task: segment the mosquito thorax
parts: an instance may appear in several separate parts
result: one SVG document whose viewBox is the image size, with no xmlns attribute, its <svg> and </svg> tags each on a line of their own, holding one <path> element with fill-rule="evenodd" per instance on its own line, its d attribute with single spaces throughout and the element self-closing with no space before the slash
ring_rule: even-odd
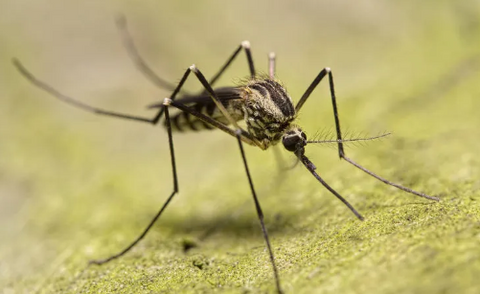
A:
<svg viewBox="0 0 480 294">
<path fill-rule="evenodd" d="M 244 119 L 246 123 L 248 131 L 261 146 L 263 150 L 279 142 L 286 130 L 290 128 L 293 120 L 295 119 L 296 113 L 292 100 L 283 86 L 275 80 L 268 78 L 250 80 L 243 88 L 242 94 L 244 101 L 243 107 Z"/>
<path fill-rule="evenodd" d="M 284 133 L 282 138 L 282 142 L 285 148 L 289 151 L 302 154 L 303 156 L 304 148 L 307 143 L 307 137 L 305 133 L 298 127 L 292 127 L 291 129 Z"/>
</svg>

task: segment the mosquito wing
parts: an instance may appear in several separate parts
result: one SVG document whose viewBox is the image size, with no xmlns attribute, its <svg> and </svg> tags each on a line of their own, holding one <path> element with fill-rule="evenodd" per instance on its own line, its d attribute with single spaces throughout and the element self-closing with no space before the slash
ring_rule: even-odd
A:
<svg viewBox="0 0 480 294">
<path fill-rule="evenodd" d="M 197 95 L 189 95 L 178 98 L 174 101 L 182 103 L 211 118 L 223 124 L 227 125 L 230 123 L 221 112 L 211 98 L 208 93 L 204 92 Z M 237 121 L 242 120 L 244 116 L 243 111 L 243 102 L 241 89 L 236 87 L 224 87 L 215 89 L 214 91 L 216 95 L 233 119 Z M 180 131 L 214 129 L 214 127 L 185 112 L 178 112 L 171 115 L 172 129 L 175 131 Z M 163 107 L 162 103 L 157 103 L 148 106 L 148 108 L 158 108 Z"/>
</svg>

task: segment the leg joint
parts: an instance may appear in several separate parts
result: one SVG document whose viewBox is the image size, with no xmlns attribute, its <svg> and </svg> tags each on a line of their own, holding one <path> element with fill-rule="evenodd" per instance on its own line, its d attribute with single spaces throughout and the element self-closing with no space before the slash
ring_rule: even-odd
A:
<svg viewBox="0 0 480 294">
<path fill-rule="evenodd" d="M 241 43 L 242 47 L 246 49 L 250 49 L 250 42 L 247 40 L 246 40 Z"/>
<path fill-rule="evenodd" d="M 195 72 L 193 73 L 198 73 L 199 72 L 195 64 L 192 64 L 189 68 L 189 70 Z"/>
</svg>

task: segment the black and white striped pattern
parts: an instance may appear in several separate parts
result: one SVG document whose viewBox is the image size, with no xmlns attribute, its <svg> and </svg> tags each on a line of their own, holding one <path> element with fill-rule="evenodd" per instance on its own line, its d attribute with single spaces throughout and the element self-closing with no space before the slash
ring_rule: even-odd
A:
<svg viewBox="0 0 480 294">
<path fill-rule="evenodd" d="M 230 123 L 221 112 L 208 94 L 203 93 L 199 95 L 183 97 L 176 101 L 186 104 L 197 112 L 209 117 L 223 124 L 227 125 Z M 242 102 L 241 90 L 239 88 L 231 87 L 226 88 L 220 88 L 215 90 L 216 95 L 233 118 L 238 121 L 243 119 Z M 171 116 L 172 130 L 180 132 L 189 131 L 211 130 L 216 128 L 209 124 L 190 114 L 185 112 L 179 112 Z"/>
<path fill-rule="evenodd" d="M 291 99 L 282 85 L 271 79 L 266 78 L 259 80 L 251 80 L 244 89 L 245 96 L 244 99 L 244 114 L 248 132 L 255 138 L 266 146 L 276 144 L 281 138 L 283 134 L 290 126 L 296 115 L 295 109 Z"/>
</svg>

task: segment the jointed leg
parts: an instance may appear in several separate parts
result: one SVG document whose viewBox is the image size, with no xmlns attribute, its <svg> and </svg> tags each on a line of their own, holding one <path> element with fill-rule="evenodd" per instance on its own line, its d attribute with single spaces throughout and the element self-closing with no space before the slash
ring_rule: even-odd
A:
<svg viewBox="0 0 480 294">
<path fill-rule="evenodd" d="M 128 31 L 127 22 L 126 18 L 122 15 L 116 19 L 116 23 L 119 30 L 125 47 L 127 51 L 135 66 L 154 84 L 160 88 L 169 90 L 173 91 L 176 87 L 176 86 L 166 81 L 161 78 L 151 69 L 140 55 L 135 45 L 131 36 Z"/>
<path fill-rule="evenodd" d="M 138 237 L 124 249 L 118 253 L 104 259 L 96 260 L 92 260 L 88 263 L 100 265 L 120 257 L 128 252 L 138 243 L 143 239 L 159 218 L 173 198 L 175 194 L 179 192 L 178 178 L 177 174 L 173 140 L 171 124 L 168 108 L 173 105 L 181 110 L 189 112 L 187 111 L 191 110 L 182 104 L 173 102 L 172 100 L 167 98 L 164 103 L 164 109 L 167 133 L 168 133 L 169 147 L 170 151 L 173 179 L 173 191 L 162 206 L 161 208 L 148 225 Z M 253 193 L 255 193 L 246 164 L 245 157 L 244 159 L 245 165 Z M 236 135 L 240 145 L 242 138 L 240 135 Z M 274 267 L 275 275 L 278 281 L 276 267 Z M 262 229 L 264 229 L 263 220 L 263 214 L 262 217 Z M 267 245 L 270 247 L 268 240 L 268 235 L 267 238 Z M 244 157 L 243 148 L 242 149 L 242 156 Z M 267 234 L 265 230 L 263 234 Z M 270 258 L 274 258 L 272 254 Z M 190 114 L 194 115 L 196 114 L 192 113 Z"/>
<path fill-rule="evenodd" d="M 162 206 L 161 208 L 148 225 L 138 237 L 124 249 L 118 253 L 111 256 L 107 258 L 98 260 L 92 260 L 88 263 L 100 265 L 106 263 L 110 261 L 118 258 L 122 256 L 128 252 L 139 242 L 143 239 L 159 218 L 173 198 L 175 194 L 179 192 L 178 178 L 177 174 L 173 140 L 171 124 L 168 107 L 174 103 L 171 99 L 165 99 L 164 105 L 164 109 L 166 125 L 168 136 L 173 178 L 173 191 Z M 185 107 L 183 104 L 178 103 L 176 105 L 181 107 L 176 107 L 184 111 L 189 111 L 190 109 Z M 238 135 L 237 138 L 242 139 Z"/>
<path fill-rule="evenodd" d="M 246 159 L 246 156 L 244 151 L 242 142 L 240 137 L 240 133 L 238 133 L 237 138 L 242 158 L 247 176 L 253 197 L 256 210 L 260 223 L 262 231 L 267 247 L 269 254 L 270 260 L 273 268 L 274 276 L 276 284 L 277 292 L 279 293 L 283 293 L 282 288 L 281 290 L 280 282 L 276 265 L 275 260 L 269 239 L 268 233 L 265 226 L 264 221 L 264 216 L 258 199 L 254 187 L 253 182 L 251 177 Z"/>
<path fill-rule="evenodd" d="M 171 124 L 168 108 L 173 101 L 176 95 L 181 89 L 184 83 L 188 77 L 191 69 L 187 70 L 179 83 L 169 99 L 166 99 L 164 106 L 159 112 L 159 113 L 153 120 L 149 121 L 156 124 L 160 118 L 161 113 L 165 113 L 165 119 L 169 142 L 169 147 L 170 151 L 172 168 L 173 180 L 173 184 L 174 188 L 172 192 L 166 201 L 158 212 L 141 234 L 129 245 L 124 249 L 118 253 L 111 256 L 105 259 L 98 260 L 94 260 L 90 261 L 90 264 L 103 264 L 122 256 L 128 252 L 139 242 L 143 239 L 161 215 L 173 198 L 179 189 L 178 184 L 178 177 L 177 175 L 173 140 Z M 76 102 L 77 101 L 71 99 L 66 102 L 72 101 Z M 41 88 L 45 89 L 44 87 Z"/>
<path fill-rule="evenodd" d="M 123 42 L 131 58 L 135 65 L 149 80 L 160 88 L 172 90 L 176 88 L 175 86 L 159 77 L 147 64 L 139 53 L 135 45 L 131 36 L 128 31 L 126 18 L 123 16 L 119 16 L 116 21 L 117 25 L 122 36 Z M 251 78 L 254 78 L 256 74 L 250 48 L 250 43 L 247 41 L 243 41 L 214 77 L 209 82 L 212 87 L 230 65 L 243 48 L 245 50 Z M 187 93 L 183 89 L 181 93 Z"/>
<path fill-rule="evenodd" d="M 251 77 L 252 78 L 254 78 L 256 74 L 254 66 L 253 59 L 251 53 L 250 45 L 249 41 L 243 41 L 234 52 L 231 56 L 214 77 L 210 80 L 209 84 L 213 87 L 213 86 L 218 79 L 219 79 L 226 69 L 230 66 L 234 59 L 235 59 L 242 49 L 244 49 L 247 57 L 247 60 Z"/>
<path fill-rule="evenodd" d="M 331 94 L 332 104 L 334 115 L 335 124 L 337 136 L 338 144 L 339 157 L 345 160 L 356 167 L 375 178 L 381 181 L 386 184 L 390 185 L 407 192 L 428 199 L 432 200 L 439 201 L 439 198 L 427 195 L 423 193 L 415 191 L 411 189 L 398 184 L 394 183 L 383 178 L 368 170 L 355 162 L 351 159 L 345 156 L 342 140 L 338 111 L 335 94 L 334 87 L 333 76 L 330 68 L 324 68 L 318 75 L 303 95 L 300 100 L 296 106 L 296 111 L 298 112 L 316 87 L 326 75 L 328 75 L 330 92 Z"/>
<path fill-rule="evenodd" d="M 171 201 L 176 193 L 179 191 L 178 180 L 174 151 L 174 148 L 172 132 L 170 119 L 169 115 L 168 106 L 165 106 L 165 113 L 166 127 L 168 135 L 170 153 L 171 157 L 171 161 L 173 178 L 173 191 L 162 206 L 158 212 L 141 234 L 129 245 L 124 249 L 118 253 L 111 256 L 107 258 L 98 260 L 92 260 L 88 263 L 93 264 L 98 264 L 98 265 L 106 263 L 114 259 L 118 258 L 122 256 L 132 249 L 137 243 L 141 241 L 153 226 L 158 219 Z"/>
<path fill-rule="evenodd" d="M 13 59 L 12 61 L 14 65 L 21 74 L 28 80 L 33 84 L 39 88 L 47 92 L 58 99 L 63 101 L 74 106 L 93 113 L 115 117 L 120 118 L 150 123 L 153 121 L 151 119 L 142 117 L 105 110 L 98 108 L 90 106 L 63 94 L 44 82 L 38 79 L 23 66 L 17 59 Z"/>
<path fill-rule="evenodd" d="M 75 99 L 65 95 L 61 93 L 46 83 L 42 81 L 37 78 L 24 67 L 17 59 L 13 59 L 12 61 L 14 65 L 21 74 L 34 85 L 50 94 L 58 99 L 63 101 L 69 104 L 82 109 L 89 112 L 123 119 L 126 119 L 143 122 L 154 124 L 154 125 L 158 123 L 164 112 L 164 107 L 160 108 L 157 114 L 152 118 L 148 118 L 121 113 L 106 110 L 88 105 L 81 102 Z M 173 101 L 177 95 L 180 91 L 183 85 L 190 74 L 190 70 L 187 70 L 183 76 L 181 80 L 169 98 Z"/>
<path fill-rule="evenodd" d="M 131 36 L 128 31 L 126 18 L 124 16 L 120 16 L 116 22 L 122 36 L 123 42 L 132 60 L 137 68 L 154 84 L 161 88 L 172 90 L 176 88 L 175 86 L 164 80 L 159 77 L 147 64 L 138 52 Z M 247 41 L 243 41 L 217 73 L 210 81 L 209 83 L 212 87 L 234 60 L 243 48 L 246 54 L 251 78 L 254 78 L 256 74 L 250 47 L 250 43 Z M 183 94 L 187 91 L 182 90 Z"/>
</svg>

